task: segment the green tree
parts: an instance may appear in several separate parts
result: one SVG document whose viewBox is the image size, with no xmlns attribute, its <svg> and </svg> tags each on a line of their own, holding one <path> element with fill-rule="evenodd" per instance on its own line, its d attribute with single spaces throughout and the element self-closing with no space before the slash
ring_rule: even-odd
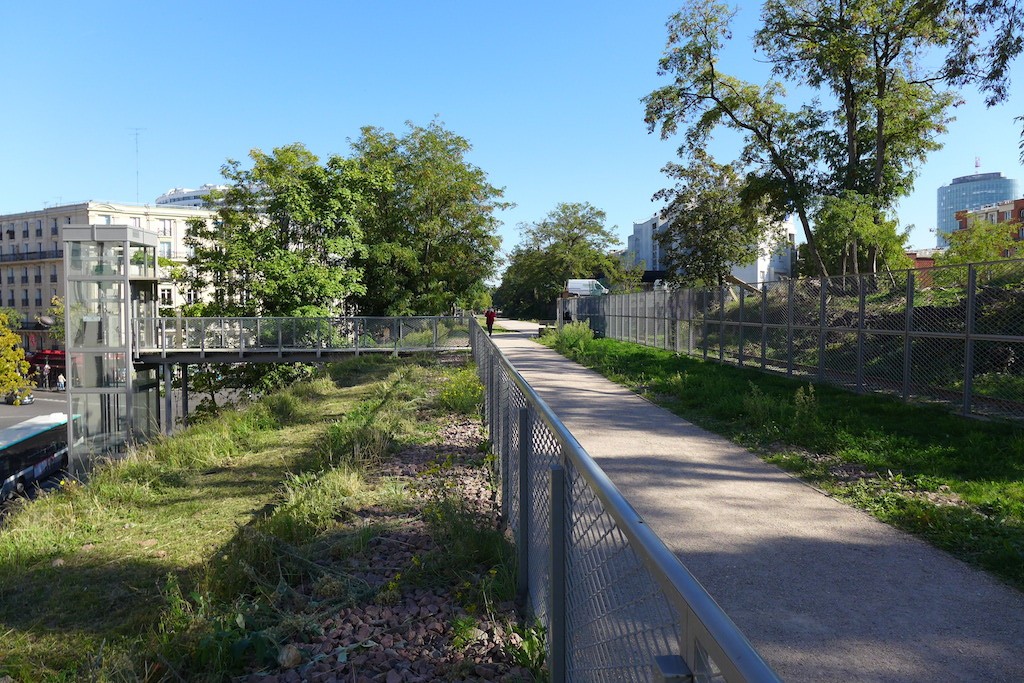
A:
<svg viewBox="0 0 1024 683">
<path fill-rule="evenodd" d="M 623 282 L 630 277 L 610 250 L 619 243 L 614 233 L 605 226 L 606 214 L 588 203 L 560 203 L 541 221 L 520 225 L 521 242 L 513 251 L 501 284 L 495 293 L 495 302 L 509 315 L 532 318 L 551 318 L 553 301 L 563 292 L 567 279 L 580 278 L 603 278 L 611 284 Z"/>
<path fill-rule="evenodd" d="M 966 229 L 956 230 L 947 235 L 949 245 L 945 252 L 936 258 L 937 265 L 952 265 L 993 261 L 1003 259 L 1014 254 L 1017 244 L 1014 238 L 1020 227 L 1018 222 L 1000 223 L 991 223 L 973 218 Z"/>
<path fill-rule="evenodd" d="M 471 144 L 435 120 L 425 127 L 410 125 L 407 133 L 401 137 L 376 127 L 363 127 L 361 137 L 353 143 L 354 162 L 365 175 L 388 179 L 373 186 L 359 207 L 358 217 L 365 234 L 367 249 L 358 263 L 364 271 L 366 287 L 355 300 L 362 315 L 446 314 L 480 301 L 488 279 L 495 273 L 499 247 L 497 210 L 512 206 L 502 200 L 503 190 L 490 184 L 484 171 L 468 162 Z"/>
<path fill-rule="evenodd" d="M 355 216 L 364 189 L 374 185 L 353 162 L 334 155 L 324 165 L 300 143 L 278 148 L 268 155 L 255 148 L 250 154 L 254 166 L 244 170 L 238 162 L 231 160 L 221 169 L 229 188 L 219 194 L 215 220 L 192 219 L 185 242 L 193 251 L 178 280 L 185 288 L 212 293 L 207 301 L 193 305 L 189 313 L 206 315 L 279 316 L 332 315 L 340 312 L 347 299 L 364 291 L 361 272 L 354 261 L 364 248 L 363 235 Z"/>
<path fill-rule="evenodd" d="M 30 369 L 29 363 L 25 359 L 24 349 L 20 345 L 20 337 L 12 331 L 6 312 L 0 311 L 0 397 L 12 394 L 17 394 L 16 402 L 20 403 L 20 399 L 30 391 L 30 382 L 27 376 Z"/>
<path fill-rule="evenodd" d="M 875 273 L 884 267 L 890 270 L 909 267 L 904 247 L 908 235 L 907 231 L 898 232 L 895 221 L 879 215 L 871 199 L 853 191 L 847 191 L 837 197 L 824 197 L 815 215 L 815 228 L 823 253 L 828 255 L 828 265 L 832 272 L 843 275 L 854 275 L 864 272 Z"/>
<path fill-rule="evenodd" d="M 63 298 L 55 295 L 51 299 L 50 304 L 45 315 L 51 318 L 53 322 L 49 329 L 49 334 L 52 341 L 63 344 L 65 340 L 65 310 Z"/>
<path fill-rule="evenodd" d="M 827 270 L 817 246 L 810 219 L 814 200 L 820 193 L 822 174 L 819 165 L 823 146 L 820 137 L 827 115 L 808 105 L 796 111 L 789 111 L 778 99 L 784 92 L 780 83 L 771 80 L 763 88 L 722 73 L 718 67 L 721 49 L 732 39 L 731 22 L 736 12 L 713 0 L 692 0 L 668 21 L 668 41 L 664 55 L 659 63 L 659 74 L 671 76 L 671 83 L 652 92 L 644 98 L 646 109 L 645 120 L 650 131 L 658 129 L 665 140 L 683 127 L 684 140 L 679 153 L 684 157 L 704 150 L 717 129 L 721 127 L 739 134 L 744 144 L 736 164 L 748 172 L 744 196 L 749 200 L 764 200 L 774 216 L 780 213 L 794 214 L 800 222 L 809 253 L 819 273 L 827 276 Z"/>
<path fill-rule="evenodd" d="M 779 236 L 778 223 L 766 217 L 766 201 L 744 201 L 742 194 L 746 184 L 733 166 L 717 164 L 707 153 L 695 149 L 688 165 L 667 164 L 664 171 L 677 181 L 675 187 L 660 191 L 654 198 L 668 202 L 666 212 L 670 219 L 664 230 L 657 236 L 671 281 L 681 285 L 710 284 L 721 285 L 733 266 L 749 264 L 755 260 L 763 242 L 775 243 Z"/>
</svg>

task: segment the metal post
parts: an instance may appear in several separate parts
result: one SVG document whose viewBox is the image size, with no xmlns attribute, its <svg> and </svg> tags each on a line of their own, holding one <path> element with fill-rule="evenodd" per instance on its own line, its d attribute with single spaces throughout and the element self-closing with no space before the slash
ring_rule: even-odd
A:
<svg viewBox="0 0 1024 683">
<path fill-rule="evenodd" d="M 163 368 L 163 377 L 165 393 L 164 399 L 164 433 L 169 436 L 172 432 L 173 422 L 173 393 L 172 388 L 173 384 L 172 367 L 170 363 L 164 363 Z"/>
<path fill-rule="evenodd" d="M 742 367 L 744 363 L 744 321 L 745 319 L 744 312 L 746 300 L 746 290 L 742 285 L 739 289 L 740 296 L 738 322 L 739 320 L 738 339 L 738 366 Z"/>
<path fill-rule="evenodd" d="M 795 291 L 794 280 L 791 278 L 788 283 L 787 320 L 787 376 L 792 376 L 793 372 L 793 314 Z"/>
<path fill-rule="evenodd" d="M 856 357 L 856 391 L 863 394 L 864 388 L 864 327 L 866 311 L 866 290 L 867 286 L 866 277 L 862 275 L 858 280 L 859 289 L 858 306 L 857 344 Z"/>
<path fill-rule="evenodd" d="M 550 623 L 550 679 L 552 683 L 564 683 L 566 676 L 566 563 L 565 492 L 565 469 L 557 464 L 550 467 L 550 493 L 551 515 L 550 562 L 551 600 Z"/>
<path fill-rule="evenodd" d="M 818 347 L 819 355 L 817 376 L 819 381 L 824 381 L 825 377 L 825 360 L 827 337 L 827 305 L 828 279 L 821 276 L 820 281 L 819 329 L 819 342 Z"/>
<path fill-rule="evenodd" d="M 761 369 L 764 370 L 766 366 L 767 340 L 767 303 L 769 287 L 767 282 L 761 284 L 761 310 L 760 321 L 761 325 L 760 354 L 760 361 Z"/>
<path fill-rule="evenodd" d="M 533 445 L 532 423 L 528 407 L 522 407 L 519 411 L 518 489 L 517 491 L 519 504 L 517 537 L 516 538 L 518 567 L 517 578 L 517 591 L 522 604 L 526 606 L 529 589 L 529 555 L 531 508 L 529 468 Z M 509 495 L 503 491 L 503 499 Z"/>
<path fill-rule="evenodd" d="M 486 416 L 489 430 L 489 438 L 492 448 L 496 447 L 496 428 L 495 421 L 497 386 L 496 371 L 498 361 L 497 356 L 492 348 L 488 348 L 489 359 L 488 386 L 488 403 L 489 409 Z"/>
<path fill-rule="evenodd" d="M 972 412 L 973 400 L 973 387 L 975 344 L 974 338 L 976 318 L 976 284 L 977 272 L 974 264 L 969 264 L 968 269 L 968 278 L 965 329 L 964 386 L 962 413 L 969 416 Z"/>
<path fill-rule="evenodd" d="M 724 315 L 725 303 L 725 286 L 719 286 L 719 337 L 718 341 L 719 353 L 719 362 L 724 364 L 725 356 L 725 319 Z"/>
<path fill-rule="evenodd" d="M 391 326 L 392 330 L 392 337 L 394 346 L 393 349 L 392 356 L 397 358 L 398 356 L 399 343 L 400 325 L 398 318 L 393 318 Z"/>
<path fill-rule="evenodd" d="M 910 393 L 911 378 L 912 346 L 911 332 L 913 328 L 913 315 L 915 284 L 914 270 L 908 270 L 907 275 L 906 298 L 906 310 L 904 330 L 903 378 L 902 395 L 904 401 L 908 400 Z"/>
<path fill-rule="evenodd" d="M 435 352 L 438 350 L 439 340 L 439 318 L 435 316 L 432 319 L 432 329 L 433 349 Z"/>
<path fill-rule="evenodd" d="M 359 357 L 361 327 L 361 318 L 353 318 L 355 349 L 354 356 Z"/>
<path fill-rule="evenodd" d="M 181 367 L 181 381 L 182 403 L 182 423 L 187 425 L 188 419 L 188 363 L 183 363 Z"/>
</svg>

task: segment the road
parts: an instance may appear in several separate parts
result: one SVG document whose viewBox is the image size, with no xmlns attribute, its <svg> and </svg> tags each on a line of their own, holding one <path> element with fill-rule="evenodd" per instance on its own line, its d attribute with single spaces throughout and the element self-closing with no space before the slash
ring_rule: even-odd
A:
<svg viewBox="0 0 1024 683">
<path fill-rule="evenodd" d="M 38 389 L 34 391 L 35 402 L 29 405 L 16 406 L 0 403 L 0 429 L 12 426 L 20 422 L 36 416 L 59 412 L 67 413 L 67 393 Z"/>
</svg>

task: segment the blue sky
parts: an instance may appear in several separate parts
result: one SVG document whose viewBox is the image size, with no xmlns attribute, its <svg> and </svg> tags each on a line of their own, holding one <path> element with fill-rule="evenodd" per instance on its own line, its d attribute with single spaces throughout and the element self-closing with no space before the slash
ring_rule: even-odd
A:
<svg viewBox="0 0 1024 683">
<path fill-rule="evenodd" d="M 194 187 L 219 180 L 219 168 L 227 158 L 244 159 L 250 149 L 302 142 L 318 155 L 345 154 L 362 125 L 375 125 L 400 134 L 407 121 L 423 125 L 435 117 L 475 146 L 470 157 L 517 206 L 502 213 L 504 249 L 518 242 L 517 223 L 540 220 L 560 202 L 588 202 L 604 210 L 622 238 L 659 207 L 650 197 L 667 182 L 659 169 L 674 157 L 677 143 L 646 132 L 640 98 L 662 83 L 655 70 L 665 42 L 665 22 L 679 3 L 660 0 L 514 3 L 423 1 L 192 2 L 5 2 L 0 9 L 0 25 L 5 26 L 0 76 L 0 213 L 30 210 L 49 204 L 90 199 L 146 203 L 173 186 Z M 914 224 L 910 246 L 934 247 L 935 190 L 956 176 L 973 174 L 978 156 L 982 172 L 997 171 L 1024 181 L 1017 150 L 1021 127 L 1012 118 L 1024 112 L 1024 94 L 997 109 L 986 110 L 975 93 L 968 92 L 941 150 L 921 170 L 914 194 L 903 201 L 898 214 L 903 224 Z M 758 81 L 766 70 L 754 60 L 749 41 L 758 6 L 744 8 L 723 67 L 740 77 Z M 1018 93 L 1024 68 L 1016 64 Z"/>
</svg>

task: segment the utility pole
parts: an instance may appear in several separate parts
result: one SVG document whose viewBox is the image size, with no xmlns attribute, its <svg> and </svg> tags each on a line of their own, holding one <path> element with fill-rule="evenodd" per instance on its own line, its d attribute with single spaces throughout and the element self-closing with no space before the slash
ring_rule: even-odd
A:
<svg viewBox="0 0 1024 683">
<path fill-rule="evenodd" d="M 136 172 L 136 204 L 140 203 L 139 184 L 139 140 L 140 132 L 146 130 L 145 128 L 133 127 L 129 129 L 134 132 L 133 133 L 135 140 L 135 150 Z"/>
</svg>

